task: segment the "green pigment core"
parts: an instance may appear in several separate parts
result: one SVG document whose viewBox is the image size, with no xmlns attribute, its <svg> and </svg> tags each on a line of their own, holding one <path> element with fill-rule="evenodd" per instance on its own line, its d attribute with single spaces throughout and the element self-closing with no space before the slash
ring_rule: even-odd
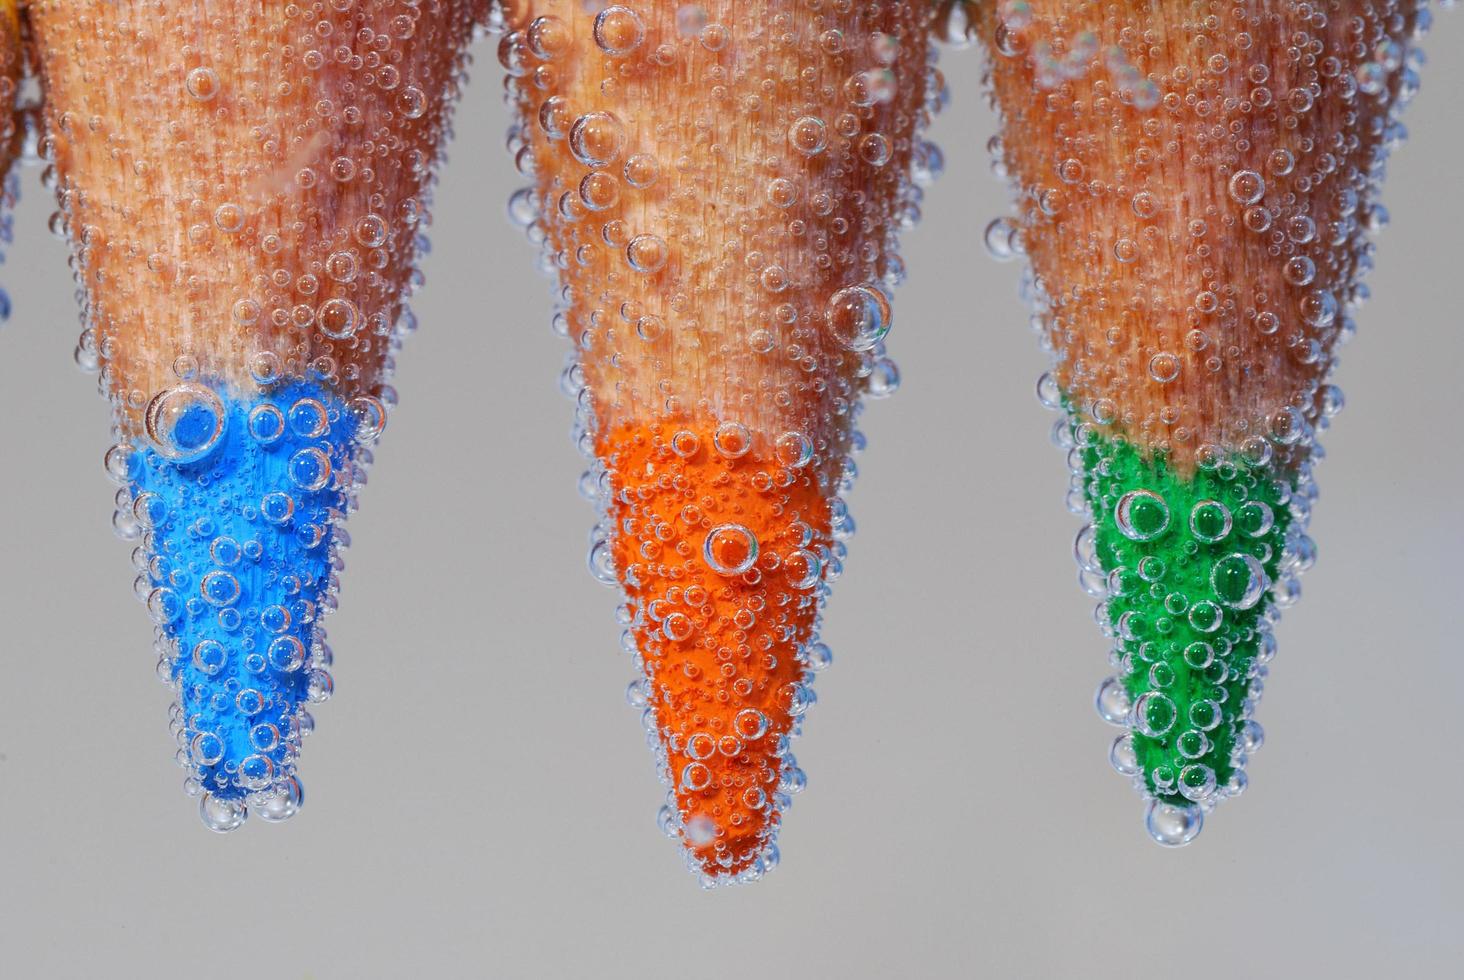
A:
<svg viewBox="0 0 1464 980">
<path fill-rule="evenodd" d="M 1270 640 L 1262 626 L 1272 601 L 1269 588 L 1276 577 L 1290 520 L 1291 483 L 1273 466 L 1256 466 L 1235 455 L 1184 476 L 1172 469 L 1164 453 L 1145 455 L 1124 440 L 1090 435 L 1080 451 L 1085 474 L 1084 492 L 1093 516 L 1095 557 L 1109 581 L 1108 617 L 1118 637 L 1124 665 L 1122 681 L 1135 706 L 1133 732 L 1137 757 L 1148 791 L 1169 803 L 1184 804 L 1183 785 L 1202 796 L 1210 779 L 1223 788 L 1235 772 L 1234 746 L 1245 722 L 1242 708 L 1259 650 Z"/>
</svg>

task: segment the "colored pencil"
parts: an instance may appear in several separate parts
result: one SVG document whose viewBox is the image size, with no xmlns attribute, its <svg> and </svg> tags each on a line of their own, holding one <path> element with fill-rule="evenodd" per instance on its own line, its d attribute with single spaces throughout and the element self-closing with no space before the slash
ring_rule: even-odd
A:
<svg viewBox="0 0 1464 980">
<path fill-rule="evenodd" d="M 629 700 L 640 708 L 668 798 L 658 820 L 705 885 L 756 879 L 778 862 L 777 830 L 804 777 L 789 746 L 813 700 L 812 678 L 830 659 L 818 629 L 825 596 L 845 557 L 843 539 L 853 528 L 840 494 L 852 478 L 861 398 L 891 392 L 898 377 L 883 348 L 892 320 L 889 291 L 904 275 L 895 243 L 922 193 L 910 175 L 929 176 L 939 157 L 918 135 L 941 96 L 927 35 L 934 8 L 927 4 L 674 3 L 664 0 L 586 7 L 568 0 L 528 0 L 509 7 L 498 52 L 519 117 L 510 145 L 529 185 L 509 202 L 560 285 L 554 327 L 573 342 L 576 356 L 564 382 L 579 404 L 577 439 L 592 463 L 583 485 L 602 510 L 589 553 L 593 573 L 623 590 L 624 644 L 637 663 Z"/>
<path fill-rule="evenodd" d="M 241 826 L 251 810 L 269 822 L 290 817 L 301 804 L 296 758 L 314 724 L 309 708 L 333 691 L 323 619 L 335 607 L 347 534 L 340 524 L 354 507 L 376 439 L 396 399 L 389 383 L 396 347 L 413 322 L 406 308 L 437 161 L 480 3 L 334 0 L 302 5 L 244 0 L 167 5 L 34 0 L 27 6 L 46 103 L 45 147 L 86 305 L 80 359 L 96 364 L 100 389 L 112 407 L 117 443 L 106 455 L 106 471 L 119 485 L 115 525 L 122 537 L 135 539 L 136 588 L 155 621 L 160 675 L 176 694 L 171 726 L 205 825 L 220 833 Z"/>
<path fill-rule="evenodd" d="M 1352 332 L 1372 249 L 1366 234 L 1386 218 L 1377 198 L 1387 152 L 1404 136 L 1396 116 L 1418 85 L 1414 38 L 1429 22 L 1421 0 L 1360 0 L 1350 3 L 1249 0 L 1225 5 L 1179 0 L 1002 0 L 971 7 L 972 24 L 986 51 L 991 90 L 1003 121 L 995 159 L 1014 187 L 1015 210 L 988 230 L 988 243 L 999 256 L 1025 254 L 1032 265 L 1027 285 L 1054 367 L 1038 383 L 1041 400 L 1065 414 L 1055 431 L 1072 467 L 1070 505 L 1089 519 L 1076 540 L 1081 582 L 1100 601 L 1097 618 L 1113 640 L 1113 674 L 1097 691 L 1099 714 L 1125 730 L 1112 745 L 1111 762 L 1145 795 L 1147 831 L 1162 845 L 1183 845 L 1196 837 L 1213 805 L 1246 789 L 1246 762 L 1264 738 L 1254 714 L 1275 648 L 1274 626 L 1316 553 L 1306 529 L 1316 490 L 1317 439 L 1343 401 L 1332 379 L 1337 346 Z"/>
</svg>

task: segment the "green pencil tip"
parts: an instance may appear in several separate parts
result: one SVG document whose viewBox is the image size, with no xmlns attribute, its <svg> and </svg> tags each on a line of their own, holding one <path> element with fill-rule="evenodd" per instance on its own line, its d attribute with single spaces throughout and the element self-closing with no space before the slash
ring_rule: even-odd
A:
<svg viewBox="0 0 1464 980">
<path fill-rule="evenodd" d="M 1085 588 L 1101 600 L 1099 618 L 1113 638 L 1117 673 L 1100 684 L 1095 701 L 1103 719 L 1126 728 L 1109 753 L 1114 767 L 1153 800 L 1145 818 L 1149 832 L 1161 845 L 1187 844 L 1199 831 L 1206 809 L 1245 790 L 1245 763 L 1264 736 L 1252 716 L 1276 642 L 1272 631 L 1281 604 L 1295 589 L 1289 573 L 1312 548 L 1291 508 L 1299 483 L 1270 462 L 1256 464 L 1234 454 L 1208 453 L 1191 474 L 1178 472 L 1164 453 L 1146 455 L 1127 442 L 1081 425 L 1074 427 L 1073 462 L 1092 521 L 1078 536 L 1076 551 Z"/>
</svg>

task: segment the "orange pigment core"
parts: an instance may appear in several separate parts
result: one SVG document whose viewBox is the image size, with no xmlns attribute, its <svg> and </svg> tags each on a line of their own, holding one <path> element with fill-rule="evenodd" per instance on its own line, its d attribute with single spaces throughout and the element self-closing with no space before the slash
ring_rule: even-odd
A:
<svg viewBox="0 0 1464 980">
<path fill-rule="evenodd" d="M 612 487 L 613 555 L 634 618 L 632 629 L 648 681 L 647 690 L 682 821 L 682 841 L 707 875 L 733 876 L 749 868 L 772 841 L 781 818 L 775 801 L 783 766 L 779 751 L 799 709 L 799 687 L 809 669 L 801 651 L 815 638 L 821 579 L 819 560 L 831 543 L 829 502 L 809 463 L 793 467 L 777 462 L 756 436 L 739 439 L 725 427 L 715 441 L 716 424 L 621 424 L 600 436 L 597 448 L 610 469 Z"/>
</svg>

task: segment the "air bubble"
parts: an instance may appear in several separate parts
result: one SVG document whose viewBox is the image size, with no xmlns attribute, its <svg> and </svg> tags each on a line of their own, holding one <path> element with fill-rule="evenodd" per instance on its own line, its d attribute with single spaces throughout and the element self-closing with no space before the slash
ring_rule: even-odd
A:
<svg viewBox="0 0 1464 980">
<path fill-rule="evenodd" d="M 200 798 L 199 809 L 200 818 L 208 829 L 217 833 L 228 833 L 236 830 L 244 824 L 248 815 L 248 810 L 241 801 L 222 798 L 206 791 Z"/>
<path fill-rule="evenodd" d="M 759 551 L 759 543 L 753 532 L 742 524 L 726 523 L 709 530 L 704 540 L 703 555 L 708 566 L 719 575 L 732 577 L 744 574 L 756 564 Z"/>
<path fill-rule="evenodd" d="M 1196 805 L 1178 805 L 1154 799 L 1149 803 L 1145 817 L 1145 826 L 1152 839 L 1164 847 L 1178 847 L 1191 843 L 1203 829 L 1204 817 L 1201 808 Z"/>
<path fill-rule="evenodd" d="M 576 119 L 570 129 L 568 139 L 571 152 L 580 163 L 593 168 L 599 168 L 607 166 L 620 156 L 624 143 L 624 132 L 621 123 L 613 114 L 601 110 L 583 115 Z"/>
<path fill-rule="evenodd" d="M 1150 691 L 1140 695 L 1133 707 L 1135 729 L 1147 737 L 1158 738 L 1168 733 L 1174 726 L 1177 716 L 1177 709 L 1173 700 L 1164 694 L 1156 691 Z"/>
<path fill-rule="evenodd" d="M 1170 516 L 1169 509 L 1163 498 L 1149 490 L 1135 490 L 1122 495 L 1115 508 L 1115 523 L 1124 536 L 1135 541 L 1151 541 L 1162 535 L 1169 526 Z"/>
<path fill-rule="evenodd" d="M 644 234 L 633 237 L 626 247 L 626 259 L 631 268 L 637 272 L 649 275 L 658 272 L 665 267 L 669 257 L 669 252 L 666 242 L 656 235 Z"/>
<path fill-rule="evenodd" d="M 1113 725 L 1126 725 L 1133 703 L 1120 678 L 1116 677 L 1109 677 L 1100 684 L 1095 695 L 1095 703 L 1099 716 L 1106 722 Z"/>
<path fill-rule="evenodd" d="M 1242 205 L 1251 205 L 1256 203 L 1264 196 L 1266 189 L 1265 181 L 1259 174 L 1252 170 L 1241 170 L 1233 174 L 1229 182 L 1229 192 L 1233 200 Z"/>
<path fill-rule="evenodd" d="M 221 88 L 219 77 L 213 69 L 205 66 L 192 69 L 188 72 L 185 82 L 185 87 L 190 97 L 200 102 L 209 102 L 216 98 Z"/>
<path fill-rule="evenodd" d="M 789 143 L 796 151 L 805 156 L 813 156 L 823 152 L 827 145 L 827 127 L 822 119 L 812 116 L 799 117 L 790 127 L 788 134 Z"/>
<path fill-rule="evenodd" d="M 645 35 L 644 24 L 635 12 L 623 5 L 612 5 L 603 10 L 596 16 L 593 27 L 593 38 L 598 47 L 607 54 L 616 57 L 622 57 L 631 53 L 642 43 Z"/>
<path fill-rule="evenodd" d="M 201 459 L 218 445 L 224 433 L 225 417 L 222 402 L 211 389 L 199 384 L 185 383 L 158 393 L 148 405 L 145 414 L 145 426 L 148 437 L 161 456 L 175 463 L 187 463 Z"/>
<path fill-rule="evenodd" d="M 868 351 L 886 338 L 892 323 L 890 302 L 878 287 L 870 284 L 860 284 L 839 290 L 830 297 L 828 308 L 828 320 L 831 333 L 840 345 L 851 351 Z"/>
</svg>

